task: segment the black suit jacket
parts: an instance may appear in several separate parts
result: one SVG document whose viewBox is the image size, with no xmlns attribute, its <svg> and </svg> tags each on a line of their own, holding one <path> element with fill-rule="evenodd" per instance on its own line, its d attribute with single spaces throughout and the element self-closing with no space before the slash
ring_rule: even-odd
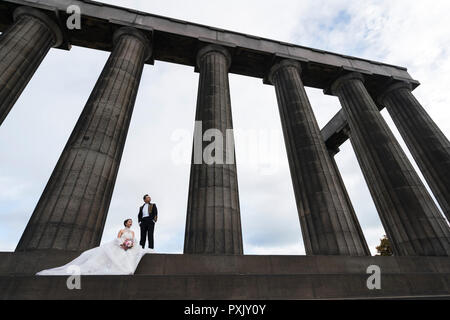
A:
<svg viewBox="0 0 450 320">
<path fill-rule="evenodd" d="M 149 203 L 153 205 L 152 211 L 151 212 L 149 216 L 152 220 L 153 219 L 157 216 L 157 208 L 155 203 Z M 138 222 L 141 223 L 143 219 L 143 210 L 142 210 L 145 204 L 145 202 L 139 209 L 138 218 Z"/>
</svg>

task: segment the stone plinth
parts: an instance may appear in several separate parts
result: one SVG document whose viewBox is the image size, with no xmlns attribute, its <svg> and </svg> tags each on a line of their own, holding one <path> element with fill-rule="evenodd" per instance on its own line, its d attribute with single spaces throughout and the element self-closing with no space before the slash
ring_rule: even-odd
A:
<svg viewBox="0 0 450 320">
<path fill-rule="evenodd" d="M 320 256 L 242 255 L 152 254 L 145 255 L 133 276 L 86 276 L 81 278 L 82 290 L 68 290 L 66 286 L 67 276 L 33 276 L 34 272 L 49 267 L 65 264 L 78 254 L 71 252 L 48 253 L 47 258 L 41 252 L 0 253 L 0 299 L 205 299 L 365 299 L 388 298 L 450 298 L 450 259 L 442 257 L 364 257 Z M 367 266 L 376 265 L 381 268 L 381 290 L 369 290 L 366 285 L 368 277 Z M 27 262 L 40 260 L 41 268 L 35 265 L 26 272 L 19 265 Z"/>
</svg>

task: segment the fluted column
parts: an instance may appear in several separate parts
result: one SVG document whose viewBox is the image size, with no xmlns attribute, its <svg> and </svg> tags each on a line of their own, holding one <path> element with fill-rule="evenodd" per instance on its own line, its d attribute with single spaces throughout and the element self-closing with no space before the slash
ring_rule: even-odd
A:
<svg viewBox="0 0 450 320">
<path fill-rule="evenodd" d="M 60 45 L 62 41 L 62 35 L 61 31 L 55 22 L 47 15 L 43 12 L 30 7 L 18 7 L 14 12 L 14 22 L 0 37 L 0 126 L 7 116 L 16 101 L 30 80 L 51 47 L 55 47 Z"/>
<path fill-rule="evenodd" d="M 368 255 L 367 246 L 364 238 L 358 229 L 358 224 L 355 220 L 337 176 L 320 131 L 301 79 L 301 68 L 298 62 L 291 60 L 283 60 L 271 68 L 268 78 L 275 87 L 286 146 L 291 174 L 306 253 L 317 255 Z"/>
<path fill-rule="evenodd" d="M 351 213 L 351 216 L 360 238 L 364 240 L 363 245 L 364 243 L 364 251 L 366 255 L 371 255 L 370 249 L 367 244 L 361 227 L 357 216 L 352 203 L 339 169 L 335 160 L 335 155 L 340 151 L 339 148 L 333 149 L 328 148 L 328 151 L 334 171 L 334 173 L 338 179 L 339 186 L 342 190 L 348 207 Z"/>
<path fill-rule="evenodd" d="M 69 139 L 26 228 L 16 250 L 49 249 L 84 250 L 99 245 L 119 167 L 144 63 L 150 53 L 149 41 L 140 31 L 125 26 L 114 33 L 113 49 Z"/>
<path fill-rule="evenodd" d="M 450 142 L 431 118 L 412 93 L 411 85 L 407 83 L 398 83 L 389 86 L 378 98 L 379 103 L 386 107 L 393 120 L 430 187 L 448 220 L 450 222 Z"/>
<path fill-rule="evenodd" d="M 333 84 L 331 89 L 333 94 L 338 96 L 341 103 L 352 134 L 351 139 L 358 160 L 386 232 L 393 246 L 394 254 L 399 255 L 448 256 L 450 252 L 450 229 L 434 202 L 380 113 L 377 107 L 364 86 L 364 77 L 358 73 L 351 73 L 337 79 Z"/>
<path fill-rule="evenodd" d="M 195 132 L 191 167 L 188 200 L 184 247 L 184 253 L 221 254 L 243 254 L 243 250 L 238 187 L 237 174 L 234 150 L 233 134 L 227 136 L 226 129 L 233 129 L 228 73 L 231 61 L 230 55 L 224 47 L 209 45 L 202 48 L 197 55 L 197 66 L 200 72 L 196 114 L 195 121 L 201 123 L 200 132 Z M 202 156 L 206 146 L 212 142 L 202 140 L 204 133 L 211 129 L 217 129 L 223 136 L 223 164 L 217 163 L 208 164 Z M 233 163 L 227 163 L 226 158 L 231 158 Z M 200 159 L 194 154 L 200 150 Z M 194 145 L 201 145 L 198 151 Z"/>
</svg>

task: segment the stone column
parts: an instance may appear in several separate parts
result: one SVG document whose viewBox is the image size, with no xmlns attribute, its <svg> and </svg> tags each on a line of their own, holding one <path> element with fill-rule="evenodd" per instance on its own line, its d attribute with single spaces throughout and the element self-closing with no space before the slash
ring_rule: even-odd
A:
<svg viewBox="0 0 450 320">
<path fill-rule="evenodd" d="M 228 72 L 231 62 L 231 56 L 225 48 L 214 45 L 209 45 L 202 48 L 197 55 L 197 65 L 200 74 L 199 79 L 198 97 L 195 120 L 201 127 L 196 126 L 192 156 L 184 246 L 184 253 L 219 254 L 243 254 L 243 250 L 238 187 L 237 172 L 235 159 L 233 134 L 226 134 L 227 130 L 233 130 Z M 215 134 L 209 129 L 217 129 L 216 133 L 220 133 L 223 137 L 217 136 L 213 138 L 215 143 L 223 141 L 223 150 L 216 149 L 215 156 L 223 156 L 223 162 L 212 163 L 203 157 L 203 151 L 207 152 L 210 142 L 203 138 L 206 131 Z"/>
<path fill-rule="evenodd" d="M 386 232 L 390 240 L 396 255 L 421 256 L 448 256 L 450 252 L 450 229 L 434 202 L 380 113 L 377 107 L 364 86 L 364 77 L 358 73 L 351 73 L 336 79 L 331 88 L 332 93 L 338 96 L 341 103 L 352 134 L 351 139 L 358 160 Z"/>
<path fill-rule="evenodd" d="M 47 15 L 43 12 L 30 7 L 18 7 L 14 12 L 14 24 L 9 27 L 0 37 L 0 126 L 7 116 L 12 107 L 30 80 L 51 47 L 59 46 L 62 42 L 62 32 L 54 21 Z"/>
<path fill-rule="evenodd" d="M 450 222 L 450 142 L 442 132 L 417 100 L 412 93 L 411 85 L 407 83 L 396 83 L 388 87 L 378 98 L 379 103 L 386 107 L 409 149 L 435 196 L 448 220 Z"/>
<path fill-rule="evenodd" d="M 344 182 L 339 169 L 335 160 L 335 155 L 340 151 L 339 148 L 332 149 L 328 148 L 328 152 L 334 169 L 334 173 L 338 179 L 339 186 L 342 190 L 348 207 L 351 213 L 351 216 L 360 238 L 365 240 L 364 234 L 361 227 L 352 203 L 348 193 Z M 370 250 L 366 242 L 364 240 L 364 247 L 365 255 L 371 256 Z"/>
<path fill-rule="evenodd" d="M 132 114 L 144 63 L 150 54 L 149 40 L 138 30 L 128 27 L 123 27 L 114 33 L 113 49 L 52 174 L 17 247 L 17 251 L 45 249 L 84 250 L 99 245 L 111 198 Z"/>
<path fill-rule="evenodd" d="M 275 87 L 291 174 L 306 253 L 310 255 L 368 255 L 365 239 L 359 232 L 338 177 L 337 177 L 301 79 L 301 67 L 298 62 L 291 60 L 283 60 L 271 68 L 268 79 Z"/>
</svg>

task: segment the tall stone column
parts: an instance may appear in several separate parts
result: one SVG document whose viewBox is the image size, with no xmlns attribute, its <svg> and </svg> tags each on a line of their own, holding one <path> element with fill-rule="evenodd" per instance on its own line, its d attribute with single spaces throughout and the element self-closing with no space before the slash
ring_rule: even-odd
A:
<svg viewBox="0 0 450 320">
<path fill-rule="evenodd" d="M 61 30 L 53 20 L 43 12 L 30 7 L 18 7 L 14 12 L 14 24 L 9 27 L 0 37 L 0 126 L 7 116 L 16 101 L 30 80 L 51 47 L 55 47 L 60 45 L 63 39 Z"/>
<path fill-rule="evenodd" d="M 364 77 L 358 73 L 351 73 L 336 79 L 331 88 L 332 93 L 338 96 L 349 124 L 352 135 L 351 140 L 358 160 L 386 232 L 390 240 L 396 255 L 421 256 L 450 256 L 450 229 L 434 202 L 380 113 L 377 107 L 364 86 Z"/>
<path fill-rule="evenodd" d="M 237 172 L 234 151 L 234 144 L 232 131 L 227 135 L 227 130 L 233 129 L 228 72 L 231 62 L 231 56 L 224 47 L 213 45 L 209 45 L 202 48 L 197 55 L 197 66 L 200 72 L 196 114 L 195 121 L 202 126 L 195 129 L 190 178 L 184 247 L 184 253 L 203 254 L 243 254 L 243 250 Z M 207 147 L 211 142 L 205 141 L 204 134 L 214 133 L 213 129 L 217 129 L 216 133 L 221 133 L 223 137 L 215 137 L 214 143 L 223 142 L 223 150 L 215 149 L 215 156 L 223 156 L 222 161 L 214 162 L 208 160 L 203 157 L 204 151 L 208 151 Z"/>
<path fill-rule="evenodd" d="M 43 249 L 85 250 L 99 245 L 115 183 L 143 68 L 144 62 L 150 55 L 150 41 L 138 30 L 128 27 L 124 27 L 114 32 L 113 49 L 64 149 L 15 251 Z"/>
<path fill-rule="evenodd" d="M 398 83 L 389 86 L 378 98 L 379 103 L 386 107 L 409 149 L 435 196 L 448 220 L 450 222 L 450 142 L 431 118 L 412 93 L 411 85 L 407 83 Z"/>
<path fill-rule="evenodd" d="M 364 240 L 364 249 L 365 255 L 371 256 L 370 250 L 367 244 L 361 227 L 357 216 L 352 203 L 339 169 L 335 160 L 335 155 L 340 151 L 339 148 L 334 148 L 332 149 L 328 148 L 328 151 L 334 171 L 334 173 L 338 179 L 339 186 L 342 190 L 348 207 L 351 213 L 351 216 L 360 238 Z"/>
<path fill-rule="evenodd" d="M 306 253 L 310 255 L 368 255 L 365 239 L 359 232 L 333 166 L 305 90 L 301 78 L 301 67 L 298 62 L 291 60 L 283 60 L 271 68 L 268 79 L 275 87 L 292 179 Z"/>
</svg>

